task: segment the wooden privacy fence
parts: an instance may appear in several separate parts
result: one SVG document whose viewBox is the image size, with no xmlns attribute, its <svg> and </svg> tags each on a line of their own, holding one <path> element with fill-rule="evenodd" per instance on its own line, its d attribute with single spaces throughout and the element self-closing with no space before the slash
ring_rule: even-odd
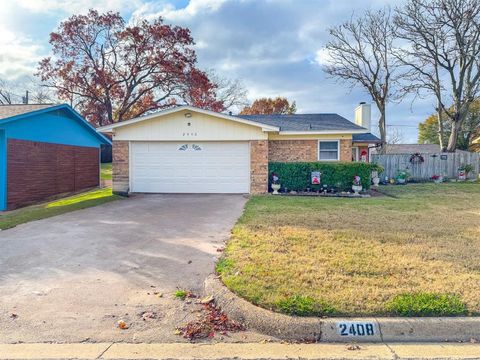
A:
<svg viewBox="0 0 480 360">
<path fill-rule="evenodd" d="M 434 175 L 441 175 L 448 178 L 457 178 L 458 174 L 458 168 L 464 164 L 471 164 L 474 169 L 468 176 L 474 179 L 478 177 L 480 170 L 480 153 L 464 153 L 448 153 L 426 154 L 420 154 L 424 157 L 424 162 L 410 162 L 411 154 L 394 154 L 382 155 L 376 154 L 372 155 L 372 162 L 376 162 L 382 166 L 385 170 L 381 175 L 383 177 L 387 176 L 390 178 L 395 177 L 398 170 L 406 170 L 410 173 L 412 178 L 416 180 L 428 180 Z"/>
</svg>

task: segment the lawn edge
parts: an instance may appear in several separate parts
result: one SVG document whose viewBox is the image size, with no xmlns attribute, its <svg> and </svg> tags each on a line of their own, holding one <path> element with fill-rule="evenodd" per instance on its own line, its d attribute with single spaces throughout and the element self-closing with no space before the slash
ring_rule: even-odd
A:
<svg viewBox="0 0 480 360">
<path fill-rule="evenodd" d="M 122 197 L 112 193 L 113 197 L 101 202 L 97 204 L 77 208 L 73 208 L 63 212 L 48 214 L 49 215 L 29 219 L 25 221 L 19 222 L 11 226 L 2 227 L 0 224 L 0 233 L 17 227 L 22 225 L 55 217 L 67 214 L 78 211 L 85 210 L 91 208 L 108 204 L 112 202 L 117 201 L 122 199 Z M 19 213 L 23 210 L 30 210 L 34 208 L 40 209 L 46 209 L 42 207 L 55 202 L 69 199 L 69 198 L 84 194 L 91 192 L 98 191 L 106 189 L 102 187 L 95 187 L 86 190 L 73 193 L 70 195 L 56 198 L 56 197 L 50 200 L 33 204 L 13 210 L 9 211 L 9 213 L 14 212 L 19 212 Z M 64 205 L 73 207 L 74 204 Z M 86 200 L 86 201 L 95 200 L 95 199 Z M 1 223 L 1 217 L 0 220 Z"/>
<path fill-rule="evenodd" d="M 218 276 L 211 274 L 205 281 L 204 285 L 206 294 L 213 296 L 218 306 L 232 319 L 243 324 L 249 329 L 253 329 L 270 336 L 287 340 L 325 342 L 458 342 L 469 342 L 473 340 L 480 341 L 480 317 L 360 317 L 340 317 L 330 318 L 298 317 L 277 313 L 254 305 L 230 291 L 222 282 Z M 337 334 L 336 324 L 343 321 L 352 321 L 373 322 L 377 328 L 376 335 L 367 337 L 344 337 Z"/>
</svg>

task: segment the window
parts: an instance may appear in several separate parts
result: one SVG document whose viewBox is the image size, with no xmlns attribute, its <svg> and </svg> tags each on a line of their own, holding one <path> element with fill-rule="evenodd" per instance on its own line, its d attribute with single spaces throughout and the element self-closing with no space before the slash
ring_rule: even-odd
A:
<svg viewBox="0 0 480 360">
<path fill-rule="evenodd" d="M 319 141 L 319 157 L 318 155 L 319 160 L 324 161 L 338 161 L 339 159 L 339 141 L 337 140 L 334 140 L 330 141 Z"/>
</svg>

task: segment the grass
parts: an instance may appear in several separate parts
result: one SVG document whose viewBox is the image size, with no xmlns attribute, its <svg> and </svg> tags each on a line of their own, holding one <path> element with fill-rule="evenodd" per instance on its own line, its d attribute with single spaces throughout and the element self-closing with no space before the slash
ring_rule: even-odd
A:
<svg viewBox="0 0 480 360">
<path fill-rule="evenodd" d="M 385 305 L 389 312 L 401 316 L 441 316 L 464 315 L 467 311 L 464 303 L 456 295 L 425 293 L 409 293 L 405 294 L 400 294 L 396 296 Z"/>
<path fill-rule="evenodd" d="M 8 212 L 0 213 L 0 229 L 5 230 L 16 226 L 17 225 L 54 216 L 73 211 L 95 206 L 119 199 L 120 197 L 112 194 L 111 188 L 104 188 L 86 192 L 61 199 L 38 205 L 35 205 Z"/>
<path fill-rule="evenodd" d="M 187 296 L 188 292 L 185 290 L 178 290 L 174 293 L 174 297 L 178 298 L 182 300 L 185 300 Z"/>
<path fill-rule="evenodd" d="M 401 315 L 480 315 L 480 208 L 480 185 L 471 183 L 441 184 L 428 184 L 381 187 L 390 196 L 364 199 L 258 196 L 250 198 L 243 215 L 234 228 L 223 258 L 216 267 L 226 285 L 241 296 L 260 306 L 282 312 L 300 315 Z"/>
<path fill-rule="evenodd" d="M 101 180 L 112 180 L 112 163 L 102 163 L 101 166 Z"/>
</svg>

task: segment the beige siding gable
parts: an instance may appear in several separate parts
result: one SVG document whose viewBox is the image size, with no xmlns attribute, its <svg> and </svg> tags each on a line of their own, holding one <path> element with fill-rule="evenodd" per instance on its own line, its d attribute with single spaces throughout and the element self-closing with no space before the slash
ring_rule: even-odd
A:
<svg viewBox="0 0 480 360">
<path fill-rule="evenodd" d="M 259 140 L 266 140 L 269 136 L 259 127 L 250 125 L 188 110 L 168 114 L 159 116 L 159 117 L 135 123 L 114 129 L 114 139 L 119 140 L 142 141 L 233 141 Z M 185 117 L 187 113 L 191 114 L 191 117 Z"/>
</svg>

